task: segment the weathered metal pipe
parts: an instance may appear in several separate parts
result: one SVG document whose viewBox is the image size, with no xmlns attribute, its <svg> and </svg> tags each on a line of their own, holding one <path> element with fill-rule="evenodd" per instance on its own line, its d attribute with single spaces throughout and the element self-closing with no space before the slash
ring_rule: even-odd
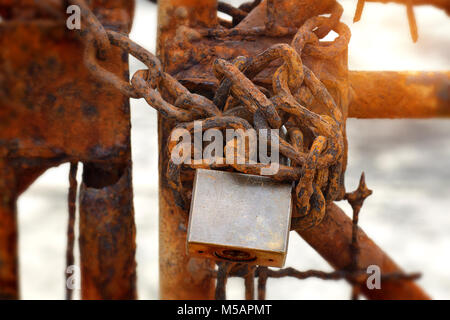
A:
<svg viewBox="0 0 450 320">
<path fill-rule="evenodd" d="M 348 268 L 351 264 L 352 221 L 336 204 L 332 203 L 327 208 L 326 216 L 319 225 L 307 230 L 297 231 L 297 233 L 323 257 L 332 266 L 337 270 Z M 361 291 L 368 299 L 384 299 L 388 300 L 393 299 L 420 300 L 431 299 L 426 293 L 411 280 L 402 280 L 398 281 L 381 281 L 381 289 L 369 290 L 364 281 L 360 286 Z M 357 234 L 360 251 L 358 259 L 358 269 L 366 269 L 370 265 L 376 265 L 380 267 L 382 274 L 402 271 L 400 267 L 367 236 L 362 229 L 358 228 Z"/>
<path fill-rule="evenodd" d="M 208 260 L 191 258 L 186 255 L 186 231 L 188 223 L 188 212 L 176 207 L 174 198 L 165 175 L 169 158 L 166 148 L 169 135 L 174 126 L 174 122 L 166 120 L 158 113 L 159 170 L 159 235 L 160 299 L 214 299 L 214 279 L 211 272 L 214 268 L 214 264 Z M 217 1 L 203 0 L 159 0 L 158 5 L 158 54 L 165 68 L 174 60 L 165 45 L 167 40 L 175 37 L 176 29 L 181 25 L 210 27 L 217 23 Z"/>
<path fill-rule="evenodd" d="M 352 97 L 349 107 L 349 117 L 370 119 L 377 118 L 443 118 L 450 117 L 450 71 L 438 72 L 423 72 L 405 71 L 401 72 L 385 71 L 352 71 L 348 73 Z"/>
<path fill-rule="evenodd" d="M 84 169 L 83 176 L 83 183 L 80 190 L 80 237 L 79 241 L 80 247 L 82 293 L 82 299 L 136 299 L 135 229 L 131 175 L 131 164 L 125 168 L 101 168 L 87 164 Z"/>
</svg>

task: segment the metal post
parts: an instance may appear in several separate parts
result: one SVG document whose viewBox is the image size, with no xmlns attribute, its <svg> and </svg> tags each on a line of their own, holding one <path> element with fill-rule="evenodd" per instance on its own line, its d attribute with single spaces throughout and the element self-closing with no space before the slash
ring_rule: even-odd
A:
<svg viewBox="0 0 450 320">
<path fill-rule="evenodd" d="M 85 164 L 83 175 L 83 181 L 80 192 L 80 254 L 82 277 L 82 299 L 136 299 L 136 292 L 135 231 L 131 174 L 131 164 L 123 166 L 105 168 L 91 164 Z"/>
<path fill-rule="evenodd" d="M 187 257 L 186 252 L 186 235 L 188 211 L 176 206 L 172 192 L 169 188 L 167 179 L 165 175 L 168 161 L 168 155 L 166 149 L 168 137 L 175 123 L 165 119 L 158 114 L 159 160 L 159 237 L 160 299 L 213 299 L 215 286 L 211 271 L 215 267 L 211 261 Z M 214 26 L 217 20 L 217 1 L 205 0 L 159 0 L 158 5 L 158 55 L 161 60 L 166 71 L 177 57 L 174 51 L 166 48 L 165 44 L 168 39 L 175 37 L 177 28 L 182 25 L 187 25 L 191 27 L 200 26 Z"/>
</svg>

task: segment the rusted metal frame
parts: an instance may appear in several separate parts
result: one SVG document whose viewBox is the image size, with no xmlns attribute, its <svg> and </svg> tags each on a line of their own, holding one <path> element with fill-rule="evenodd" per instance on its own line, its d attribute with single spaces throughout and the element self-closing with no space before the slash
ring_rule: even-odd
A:
<svg viewBox="0 0 450 320">
<path fill-rule="evenodd" d="M 352 98 L 349 107 L 349 117 L 365 119 L 386 118 L 397 118 L 401 119 L 422 118 L 450 118 L 450 71 L 433 72 L 415 71 L 404 71 L 400 72 L 388 71 L 349 71 L 349 80 Z"/>
<path fill-rule="evenodd" d="M 128 101 L 111 86 L 98 83 L 83 66 L 81 45 L 75 38 L 74 33 L 67 30 L 62 22 L 51 20 L 41 20 L 21 21 L 7 20 L 0 24 L 1 60 L 2 74 L 1 81 L 3 89 L 0 96 L 0 115 L 5 125 L 0 126 L 0 136 L 7 149 L 6 157 L 23 167 L 30 166 L 43 166 L 47 163 L 53 165 L 72 160 L 91 161 L 121 161 L 121 156 L 126 155 L 129 135 L 129 110 Z M 110 61 L 104 63 L 108 69 L 124 78 L 128 78 L 127 58 L 120 50 L 114 47 Z M 101 106 L 97 105 L 96 100 L 101 102 Z M 31 126 L 25 125 L 31 121 Z"/>
<path fill-rule="evenodd" d="M 446 118 L 450 117 L 450 71 L 435 71 L 431 72 L 423 71 L 349 71 L 348 78 L 350 89 L 350 102 L 348 108 L 348 118 L 373 119 L 379 118 L 394 119 Z M 261 83 L 264 84 L 269 80 L 260 79 Z"/>
<path fill-rule="evenodd" d="M 131 154 L 130 140 L 128 134 L 127 149 L 118 163 L 104 163 L 84 162 L 83 181 L 80 191 L 80 254 L 82 294 L 82 299 L 136 299 L 136 265 L 135 258 L 136 244 L 135 239 L 136 235 L 134 219 Z M 82 7 L 82 15 L 87 29 L 95 34 L 86 33 L 87 37 L 82 37 L 86 48 L 84 52 L 84 62 L 87 68 L 91 70 L 93 63 L 98 70 L 103 67 L 97 62 L 92 61 L 97 57 L 103 60 L 110 57 L 112 53 L 108 35 L 100 22 L 84 1 L 72 0 L 71 2 Z M 128 67 L 121 76 L 108 72 L 113 78 L 128 80 Z M 129 101 L 125 96 L 122 103 L 129 109 Z M 121 31 L 130 30 L 125 24 Z M 95 40 L 88 38 L 94 36 Z"/>
<path fill-rule="evenodd" d="M 46 16 L 44 11 L 39 11 L 33 20 L 14 20 L 15 16 L 10 16 L 0 24 L 0 58 L 3 73 L 0 78 L 4 90 L 0 92 L 0 118 L 6 124 L 0 126 L 1 156 L 0 162 L 7 163 L 7 171 L 1 170 L 1 181 L 7 184 L 8 194 L 4 193 L 5 204 L 1 211 L 4 218 L 0 219 L 0 255 L 3 259 L 0 270 L 2 296 L 18 299 L 17 250 L 17 232 L 15 219 L 15 199 L 41 174 L 48 168 L 69 161 L 84 161 L 88 166 L 98 164 L 110 177 L 116 167 L 125 167 L 130 170 L 130 133 L 129 102 L 114 87 L 100 83 L 83 66 L 81 45 L 73 33 L 65 29 L 64 20 L 55 20 Z M 89 189 L 84 193 L 82 209 L 85 224 L 80 236 L 85 239 L 83 250 L 94 248 L 99 255 L 86 260 L 83 253 L 82 263 L 89 263 L 92 269 L 84 269 L 83 279 L 96 277 L 95 262 L 112 252 L 108 244 L 112 243 L 116 252 L 126 252 L 113 259 L 113 264 L 123 266 L 122 270 L 111 273 L 111 264 L 105 264 L 106 273 L 98 277 L 98 281 L 86 292 L 87 285 L 85 280 L 82 298 L 135 299 L 134 226 L 131 180 L 129 174 L 124 179 L 127 184 L 125 189 L 114 195 L 118 200 L 117 206 L 107 212 L 110 222 L 98 225 L 103 229 L 97 234 L 94 227 L 99 213 L 91 206 L 97 199 Z M 99 0 L 90 2 L 109 27 L 128 32 L 131 24 L 133 1 L 118 0 L 109 2 Z M 116 47 L 108 55 L 109 61 L 102 61 L 101 66 L 128 81 L 128 56 Z M 109 236 L 111 241 L 103 241 L 103 247 L 94 241 Z M 102 178 L 97 169 L 93 173 L 84 175 Z M 115 282 L 109 285 L 107 281 L 100 282 L 106 277 L 112 278 Z M 109 227 L 122 224 L 126 230 Z M 113 183 L 109 187 L 117 192 L 118 186 Z M 111 206 L 116 205 L 113 201 L 108 201 Z"/>
<path fill-rule="evenodd" d="M 0 299 L 20 299 L 19 276 L 18 235 L 17 208 L 17 200 L 21 193 L 41 174 L 53 164 L 49 162 L 46 167 L 41 165 L 35 167 L 31 166 L 23 166 L 21 162 L 12 161 L 6 157 L 8 150 L 2 146 L 0 148 Z"/>
<path fill-rule="evenodd" d="M 188 222 L 188 212 L 175 205 L 175 200 L 166 175 L 169 158 L 166 148 L 170 133 L 175 125 L 175 121 L 170 121 L 158 114 L 159 173 L 159 269 L 160 299 L 214 299 L 215 289 L 213 273 L 214 265 L 212 261 L 190 257 L 186 255 L 186 233 Z M 166 42 L 175 37 L 177 28 L 181 25 L 188 25 L 192 27 L 211 27 L 217 25 L 217 2 L 208 0 L 158 0 L 158 29 L 157 54 L 161 61 L 165 70 L 172 64 L 171 49 L 166 47 Z M 170 93 L 162 92 L 163 98 L 170 98 Z M 182 172 L 183 177 L 190 173 Z"/>
</svg>

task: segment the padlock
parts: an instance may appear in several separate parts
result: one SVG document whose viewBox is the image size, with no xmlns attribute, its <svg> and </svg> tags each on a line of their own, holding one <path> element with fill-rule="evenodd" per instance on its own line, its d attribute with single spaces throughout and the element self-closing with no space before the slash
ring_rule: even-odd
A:
<svg viewBox="0 0 450 320">
<path fill-rule="evenodd" d="M 187 249 L 188 255 L 222 261 L 227 261 L 277 267 L 283 267 L 287 251 L 292 209 L 291 196 L 292 183 L 283 183 L 274 181 L 268 177 L 214 170 L 197 169 L 193 189 L 187 237 Z"/>
</svg>

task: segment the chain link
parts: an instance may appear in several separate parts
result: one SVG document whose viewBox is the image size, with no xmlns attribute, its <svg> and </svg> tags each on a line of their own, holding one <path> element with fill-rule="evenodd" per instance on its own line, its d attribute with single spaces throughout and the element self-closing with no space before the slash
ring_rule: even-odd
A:
<svg viewBox="0 0 450 320">
<path fill-rule="evenodd" d="M 239 57 L 232 63 L 218 58 L 213 65 L 213 70 L 220 83 L 213 101 L 203 96 L 191 92 L 162 69 L 160 61 L 154 55 L 131 40 L 126 34 L 104 29 L 84 0 L 70 0 L 70 3 L 80 6 L 85 29 L 81 34 L 85 44 L 84 61 L 88 69 L 100 80 L 110 84 L 130 98 L 143 98 L 163 116 L 178 123 L 174 130 L 182 128 L 194 131 L 193 120 L 200 120 L 203 130 L 237 128 L 245 130 L 279 128 L 285 126 L 288 130 L 287 140 L 275 133 L 281 155 L 291 160 L 291 165 L 279 164 L 280 170 L 272 176 L 273 179 L 296 182 L 294 194 L 296 201 L 293 223 L 293 228 L 299 229 L 313 227 L 323 219 L 327 202 L 342 199 L 345 192 L 340 181 L 344 159 L 343 114 L 326 88 L 310 69 L 303 64 L 301 57 L 303 52 L 322 58 L 329 58 L 337 55 L 347 48 L 350 33 L 347 27 L 338 21 L 342 13 L 342 7 L 336 3 L 332 8 L 330 18 L 314 17 L 306 21 L 296 33 L 291 44 L 276 44 L 254 57 Z M 126 82 L 99 65 L 98 60 L 106 58 L 111 45 L 119 47 L 145 64 L 148 69 L 136 71 L 130 82 Z M 200 163 L 188 165 L 193 168 L 223 168 L 230 167 L 241 172 L 260 175 L 266 164 L 238 164 L 224 165 L 223 159 L 205 159 Z M 179 166 L 169 162 L 167 176 L 179 205 L 186 208 L 189 201 L 181 183 Z M 253 83 L 252 79 L 272 62 L 281 58 L 283 62 L 272 77 L 273 93 L 264 91 Z M 330 31 L 334 30 L 340 35 L 328 46 L 319 46 L 319 39 Z M 321 104 L 327 109 L 327 114 L 316 114 L 307 107 L 313 100 Z M 315 138 L 309 143 L 302 137 L 307 132 L 311 132 Z M 223 5 L 221 8 L 242 16 L 242 12 Z M 250 116 L 247 120 L 237 115 L 243 112 Z M 168 148 L 171 153 L 177 142 L 171 142 Z M 236 154 L 240 158 L 248 159 L 248 154 Z"/>
</svg>

